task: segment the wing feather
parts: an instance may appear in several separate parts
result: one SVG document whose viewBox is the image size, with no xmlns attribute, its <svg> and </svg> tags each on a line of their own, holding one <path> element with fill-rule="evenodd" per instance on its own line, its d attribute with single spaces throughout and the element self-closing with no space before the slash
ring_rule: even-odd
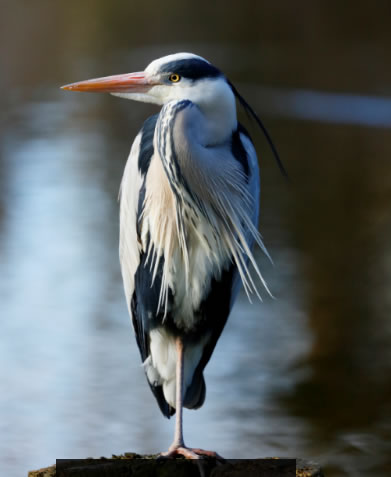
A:
<svg viewBox="0 0 391 477">
<path fill-rule="evenodd" d="M 230 267 L 223 272 L 219 280 L 213 279 L 211 285 L 210 292 L 202 304 L 201 307 L 207 321 L 213 324 L 213 329 L 210 337 L 203 350 L 202 356 L 194 374 L 192 387 L 191 385 L 188 391 L 189 395 L 185 397 L 189 400 L 191 400 L 190 392 L 197 393 L 197 386 L 203 389 L 205 386 L 203 378 L 203 371 L 209 360 L 213 352 L 219 338 L 224 328 L 233 305 L 241 285 L 241 281 L 237 266 L 233 262 Z M 239 124 L 238 129 L 233 135 L 231 150 L 234 158 L 242 164 L 243 170 L 247 176 L 247 186 L 249 195 L 253 198 L 253 214 L 251 218 L 253 226 L 258 229 L 259 212 L 260 180 L 258 161 L 255 149 L 249 135 L 243 126 Z M 250 230 L 245 234 L 249 248 L 253 247 L 254 239 L 254 235 Z M 205 390 L 203 390 L 200 398 L 195 407 L 199 407 L 202 403 L 205 397 Z"/>
<path fill-rule="evenodd" d="M 121 183 L 119 198 L 120 202 L 120 238 L 119 255 L 127 304 L 134 330 L 137 343 L 146 373 L 150 363 L 150 343 L 148 321 L 148 306 L 156 308 L 156 301 L 159 294 L 159 283 L 157 279 L 153 287 L 149 269 L 146 265 L 148 251 L 143 249 L 140 233 L 140 222 L 144 205 L 145 189 L 145 178 L 149 168 L 154 149 L 153 142 L 154 131 L 158 114 L 147 119 L 132 146 Z M 162 386 L 147 379 L 151 389 L 163 414 L 168 417 L 174 413 L 173 409 L 169 406 L 164 397 Z"/>
<path fill-rule="evenodd" d="M 236 160 L 242 164 L 243 169 L 247 176 L 247 189 L 248 195 L 253 199 L 252 207 L 253 213 L 251 219 L 255 228 L 258 230 L 260 193 L 260 175 L 257 155 L 251 138 L 244 126 L 239 123 L 237 131 L 233 136 L 232 147 L 232 153 Z M 240 288 L 241 280 L 237 270 L 232 276 L 232 292 L 230 302 L 230 308 L 231 310 Z M 250 249 L 252 248 L 254 240 L 254 235 L 248 229 L 245 237 Z"/>
<path fill-rule="evenodd" d="M 131 316 L 131 309 L 130 304 L 134 289 L 134 277 L 140 261 L 140 245 L 138 240 L 137 227 L 137 220 L 139 197 L 143 182 L 143 177 L 138 167 L 138 159 L 140 152 L 140 147 L 142 134 L 142 130 L 136 137 L 131 149 L 129 157 L 126 164 L 120 188 L 119 198 L 120 202 L 120 232 L 119 255 L 126 299 L 127 305 Z"/>
<path fill-rule="evenodd" d="M 127 161 L 121 183 L 119 196 L 120 204 L 120 237 L 119 254 L 127 304 L 131 316 L 131 301 L 134 290 L 134 281 L 136 272 L 140 262 L 140 254 L 142 253 L 140 237 L 138 235 L 139 230 L 140 208 L 140 199 L 143 195 L 143 189 L 145 177 L 147 173 L 153 153 L 153 139 L 154 131 L 158 115 L 154 115 L 147 119 L 134 141 Z"/>
</svg>

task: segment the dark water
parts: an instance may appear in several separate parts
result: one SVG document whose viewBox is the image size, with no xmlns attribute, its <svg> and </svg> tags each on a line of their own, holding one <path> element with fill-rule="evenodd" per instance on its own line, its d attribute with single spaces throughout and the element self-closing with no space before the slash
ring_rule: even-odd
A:
<svg viewBox="0 0 391 477">
<path fill-rule="evenodd" d="M 296 456 L 313 458 L 323 463 L 327 477 L 389 475 L 391 466 L 391 318 L 391 70 L 389 66 L 391 8 L 387 2 L 241 2 L 232 6 L 224 2 L 188 4 L 184 2 L 61 2 L 1 1 L 0 30 L 0 267 L 0 386 L 0 473 L 10 477 L 26 475 L 27 470 L 53 463 L 56 458 L 98 456 L 127 451 L 154 452 L 165 449 L 171 441 L 174 422 L 163 419 L 145 382 L 126 309 L 117 256 L 118 227 L 117 190 L 129 147 L 144 118 L 156 108 L 107 96 L 79 95 L 59 91 L 60 84 L 102 75 L 141 70 L 152 59 L 171 52 L 187 50 L 202 54 L 222 68 L 259 112 L 269 128 L 291 176 L 289 185 L 280 177 L 266 144 L 252 126 L 262 164 L 262 234 L 276 264 L 273 268 L 261 255 L 258 259 L 276 299 L 250 305 L 241 295 L 206 373 L 208 392 L 205 406 L 197 412 L 185 412 L 185 431 L 188 444 L 214 449 L 228 457 Z"/>
</svg>

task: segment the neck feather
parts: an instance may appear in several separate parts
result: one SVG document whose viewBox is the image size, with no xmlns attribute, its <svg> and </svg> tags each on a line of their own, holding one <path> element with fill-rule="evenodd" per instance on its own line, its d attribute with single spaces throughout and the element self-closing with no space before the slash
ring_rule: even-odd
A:
<svg viewBox="0 0 391 477">
<path fill-rule="evenodd" d="M 161 172 L 159 181 L 148 184 L 145 207 L 155 213 L 157 219 L 151 221 L 150 231 L 155 252 L 150 254 L 156 266 L 161 255 L 165 257 L 159 305 L 167 306 L 168 287 L 171 267 L 174 255 L 179 253 L 182 260 L 187 291 L 191 282 L 191 270 L 194 265 L 194 239 L 203 248 L 205 257 L 209 260 L 216 276 L 229 264 L 234 261 L 247 293 L 258 292 L 248 268 L 249 260 L 253 265 L 257 274 L 263 280 L 250 249 L 254 240 L 264 247 L 253 219 L 254 197 L 249 193 L 247 180 L 240 164 L 232 155 L 230 145 L 231 133 L 223 143 L 213 147 L 202 144 L 199 130 L 195 125 L 204 119 L 202 111 L 190 101 L 173 101 L 163 107 L 156 124 L 154 139 L 154 147 L 155 153 L 152 162 Z M 157 179 L 149 170 L 148 177 Z M 146 217 L 152 216 L 147 210 Z"/>
</svg>

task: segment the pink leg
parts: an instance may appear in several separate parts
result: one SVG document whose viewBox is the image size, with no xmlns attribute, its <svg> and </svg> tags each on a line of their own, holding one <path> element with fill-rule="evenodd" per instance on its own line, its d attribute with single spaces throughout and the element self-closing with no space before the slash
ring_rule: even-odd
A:
<svg viewBox="0 0 391 477">
<path fill-rule="evenodd" d="M 200 459 L 202 456 L 211 457 L 222 460 L 225 460 L 215 452 L 203 450 L 198 448 L 194 449 L 186 447 L 184 443 L 183 434 L 183 385 L 184 363 L 184 346 L 182 340 L 178 337 L 176 341 L 177 360 L 176 367 L 176 421 L 174 441 L 169 448 L 168 452 L 161 453 L 160 456 L 164 458 L 173 458 L 176 456 L 181 455 L 188 459 Z"/>
</svg>

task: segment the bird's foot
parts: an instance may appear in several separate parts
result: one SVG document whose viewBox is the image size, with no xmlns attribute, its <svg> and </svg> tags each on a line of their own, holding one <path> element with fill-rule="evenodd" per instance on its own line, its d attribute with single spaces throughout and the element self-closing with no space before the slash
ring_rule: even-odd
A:
<svg viewBox="0 0 391 477">
<path fill-rule="evenodd" d="M 193 448 L 192 451 L 197 454 L 195 455 L 209 457 L 219 460 L 224 461 L 225 459 L 216 452 L 215 451 L 211 451 L 198 448 Z"/>
<path fill-rule="evenodd" d="M 214 458 L 221 461 L 224 461 L 224 458 L 220 456 L 220 455 L 213 451 L 204 450 L 199 448 L 189 448 L 184 445 L 177 446 L 171 446 L 167 452 L 164 452 L 159 455 L 160 458 L 172 459 L 178 456 L 182 456 L 188 459 L 194 459 L 198 460 L 207 457 Z"/>
</svg>

